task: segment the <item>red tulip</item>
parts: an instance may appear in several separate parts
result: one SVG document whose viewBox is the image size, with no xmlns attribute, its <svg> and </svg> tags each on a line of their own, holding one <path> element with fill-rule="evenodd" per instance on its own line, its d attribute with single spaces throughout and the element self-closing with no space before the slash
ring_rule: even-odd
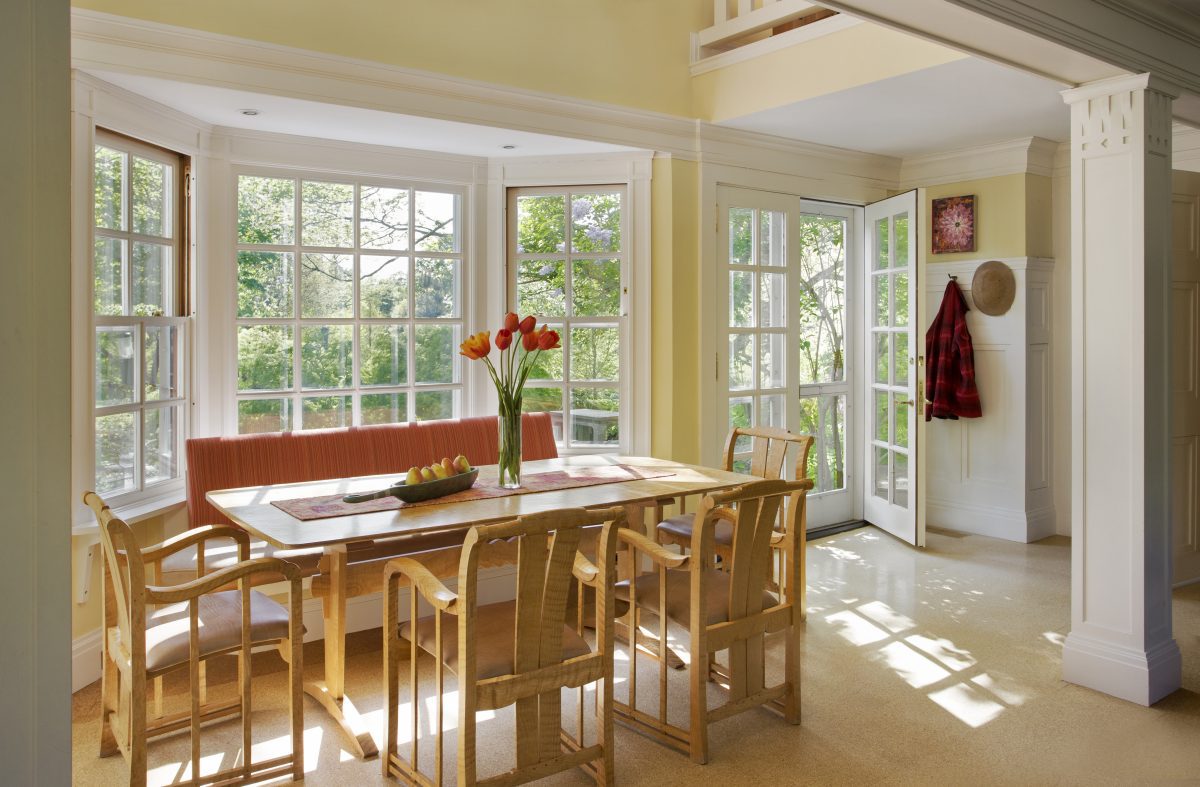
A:
<svg viewBox="0 0 1200 787">
<path fill-rule="evenodd" d="M 527 335 L 533 332 L 536 327 L 536 319 L 531 314 L 522 319 L 518 326 L 521 333 Z"/>
<path fill-rule="evenodd" d="M 513 337 L 512 331 L 506 327 L 498 331 L 495 338 L 495 345 L 499 351 L 505 351 L 511 344 Z M 513 315 L 514 319 L 515 322 L 515 315 Z"/>
<path fill-rule="evenodd" d="M 561 346 L 559 334 L 556 331 L 544 329 L 539 332 L 538 346 L 541 351 L 557 349 Z"/>
<path fill-rule="evenodd" d="M 526 352 L 532 352 L 538 349 L 539 343 L 539 333 L 536 331 L 531 331 L 523 334 L 521 339 L 522 345 Z"/>
<path fill-rule="evenodd" d="M 509 312 L 504 315 L 503 329 L 509 332 L 510 334 L 517 331 L 519 327 L 519 316 L 514 312 Z M 499 333 L 496 337 L 499 338 Z"/>
<path fill-rule="evenodd" d="M 483 358 L 489 354 L 491 349 L 490 336 L 490 332 L 484 331 L 468 337 L 460 346 L 460 354 L 472 360 L 477 360 Z"/>
</svg>

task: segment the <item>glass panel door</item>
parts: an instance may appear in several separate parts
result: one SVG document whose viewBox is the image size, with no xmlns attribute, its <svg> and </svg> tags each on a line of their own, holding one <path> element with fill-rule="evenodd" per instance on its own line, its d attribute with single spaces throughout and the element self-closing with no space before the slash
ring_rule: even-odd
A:
<svg viewBox="0 0 1200 787">
<path fill-rule="evenodd" d="M 717 396 L 723 434 L 734 427 L 775 426 L 816 437 L 806 470 L 816 484 L 808 505 L 809 528 L 849 520 L 854 506 L 848 450 L 855 445 L 849 425 L 851 388 L 849 380 L 847 278 L 856 238 L 855 208 L 806 201 L 780 194 L 723 187 L 718 192 L 719 225 L 718 312 Z M 748 471 L 751 445 L 749 439 L 735 446 L 735 469 Z"/>
<path fill-rule="evenodd" d="M 798 251 L 797 271 L 798 329 L 794 347 L 798 365 L 799 416 L 793 430 L 813 435 L 815 440 L 808 462 L 807 473 L 815 485 L 808 502 L 809 528 L 853 519 L 853 501 L 847 451 L 851 429 L 850 382 L 849 334 L 854 324 L 849 320 L 848 277 L 855 248 L 856 208 L 809 201 L 800 203 L 797 243 Z"/>
<path fill-rule="evenodd" d="M 867 232 L 866 323 L 867 380 L 866 384 L 867 424 L 864 514 L 867 521 L 909 542 L 921 546 L 924 540 L 923 523 L 918 515 L 916 495 L 916 357 L 919 338 L 916 333 L 916 194 L 915 190 L 866 207 Z"/>
</svg>

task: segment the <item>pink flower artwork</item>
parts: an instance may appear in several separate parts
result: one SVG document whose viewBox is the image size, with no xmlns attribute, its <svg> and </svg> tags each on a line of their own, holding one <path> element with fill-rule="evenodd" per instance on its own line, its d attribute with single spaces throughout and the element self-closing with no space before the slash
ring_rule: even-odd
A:
<svg viewBox="0 0 1200 787">
<path fill-rule="evenodd" d="M 934 199 L 932 207 L 932 253 L 969 252 L 975 250 L 975 195 L 964 196 Z"/>
</svg>

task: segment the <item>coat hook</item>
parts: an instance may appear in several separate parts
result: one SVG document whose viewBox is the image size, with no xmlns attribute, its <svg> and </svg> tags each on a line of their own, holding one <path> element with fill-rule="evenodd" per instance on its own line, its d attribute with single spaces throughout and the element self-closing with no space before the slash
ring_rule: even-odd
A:
<svg viewBox="0 0 1200 787">
<path fill-rule="evenodd" d="M 948 276 L 949 280 L 957 282 L 957 276 L 948 274 Z"/>
</svg>

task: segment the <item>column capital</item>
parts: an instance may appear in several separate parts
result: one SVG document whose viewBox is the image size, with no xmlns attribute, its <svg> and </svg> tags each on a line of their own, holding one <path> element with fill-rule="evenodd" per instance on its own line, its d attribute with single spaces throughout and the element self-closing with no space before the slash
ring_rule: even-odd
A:
<svg viewBox="0 0 1200 787">
<path fill-rule="evenodd" d="M 1129 91 L 1147 90 L 1156 92 L 1173 99 L 1180 97 L 1181 89 L 1172 83 L 1154 74 L 1144 73 L 1119 76 L 1087 83 L 1059 92 L 1066 104 L 1073 104 L 1099 97 Z"/>
</svg>

